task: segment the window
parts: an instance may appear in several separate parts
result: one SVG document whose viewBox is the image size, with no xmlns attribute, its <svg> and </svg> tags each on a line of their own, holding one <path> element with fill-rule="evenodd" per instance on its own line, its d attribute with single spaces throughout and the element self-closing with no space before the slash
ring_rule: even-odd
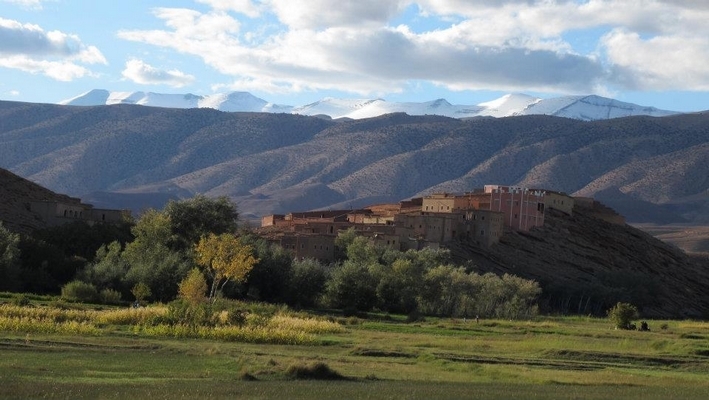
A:
<svg viewBox="0 0 709 400">
<path fill-rule="evenodd" d="M 481 230 L 480 235 L 483 236 L 485 235 L 485 231 L 483 230 Z"/>
</svg>

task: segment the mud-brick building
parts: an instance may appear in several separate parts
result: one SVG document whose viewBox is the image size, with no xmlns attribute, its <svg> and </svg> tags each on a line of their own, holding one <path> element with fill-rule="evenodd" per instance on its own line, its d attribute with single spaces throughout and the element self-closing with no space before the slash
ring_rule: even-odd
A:
<svg viewBox="0 0 709 400">
<path fill-rule="evenodd" d="M 350 214 L 356 211 L 346 210 L 336 210 L 332 211 L 317 211 L 292 213 L 284 215 L 269 215 L 262 217 L 261 227 L 274 227 L 284 231 L 307 233 L 336 235 L 340 230 L 347 229 L 353 224 L 350 221 Z M 358 211 L 366 212 L 363 209 Z"/>
<path fill-rule="evenodd" d="M 314 234 L 290 232 L 273 232 L 261 235 L 272 243 L 279 245 L 292 253 L 294 259 L 302 260 L 305 259 L 314 259 L 324 263 L 332 263 L 335 259 L 335 235 L 330 235 Z"/>
<path fill-rule="evenodd" d="M 426 212 L 452 212 L 476 209 L 489 210 L 491 198 L 490 193 L 486 193 L 481 189 L 474 191 L 460 194 L 444 193 L 438 193 L 427 196 L 422 199 L 421 211 Z"/>
<path fill-rule="evenodd" d="M 562 212 L 568 215 L 573 215 L 573 209 L 576 203 L 574 198 L 562 192 L 553 191 L 541 189 L 529 189 L 535 191 L 540 191 L 544 192 L 544 202 L 546 210 L 550 209 L 554 209 Z"/>
<path fill-rule="evenodd" d="M 98 209 L 88 204 L 84 204 L 78 199 L 72 199 L 76 201 L 65 202 L 51 201 L 34 201 L 30 202 L 30 211 L 46 222 L 47 226 L 57 226 L 77 221 L 82 221 L 90 224 L 103 222 L 110 223 L 116 223 L 124 220 L 130 216 L 130 211 L 126 210 Z"/>
<path fill-rule="evenodd" d="M 456 208 L 446 212 L 433 212 L 421 211 L 420 213 L 398 214 L 395 220 L 396 234 L 400 239 L 402 250 L 417 249 L 424 247 L 434 247 L 454 241 L 468 242 L 487 247 L 499 242 L 504 230 L 504 217 L 503 213 L 486 210 L 469 209 L 465 210 Z"/>
</svg>

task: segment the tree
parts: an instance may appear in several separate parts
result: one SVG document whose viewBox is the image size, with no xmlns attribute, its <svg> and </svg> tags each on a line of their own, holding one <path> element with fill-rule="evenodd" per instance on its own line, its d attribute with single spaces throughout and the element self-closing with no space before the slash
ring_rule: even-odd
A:
<svg viewBox="0 0 709 400">
<path fill-rule="evenodd" d="M 347 247 L 347 259 L 350 261 L 361 264 L 371 264 L 378 263 L 380 257 L 384 251 L 384 249 L 374 245 L 370 239 L 362 236 L 357 236 Z"/>
<path fill-rule="evenodd" d="M 83 273 L 83 280 L 89 281 L 100 288 L 109 288 L 117 290 L 121 288 L 121 281 L 125 278 L 129 265 L 122 256 L 122 248 L 119 242 L 115 241 L 107 245 L 101 246 L 96 252 L 94 263 L 89 264 Z"/>
<path fill-rule="evenodd" d="M 207 289 L 207 284 L 201 271 L 197 268 L 193 268 L 184 280 L 179 285 L 179 295 L 192 304 L 198 304 L 204 302 Z"/>
<path fill-rule="evenodd" d="M 139 220 L 132 230 L 135 237 L 134 241 L 126 245 L 121 257 L 129 266 L 124 281 L 127 288 L 139 282 L 145 283 L 151 290 L 156 299 L 160 301 L 168 301 L 173 299 L 177 294 L 179 284 L 192 267 L 191 258 L 184 252 L 173 250 L 168 246 L 173 237 L 170 218 L 165 214 L 149 209 Z"/>
<path fill-rule="evenodd" d="M 212 281 L 209 296 L 210 300 L 214 300 L 218 291 L 229 281 L 240 283 L 244 281 L 247 275 L 258 261 L 253 255 L 253 249 L 250 245 L 246 245 L 241 242 L 239 238 L 231 234 L 226 233 L 218 235 L 212 234 L 202 237 L 195 248 L 195 260 L 197 264 L 205 268 L 205 272 L 208 274 Z"/>
<path fill-rule="evenodd" d="M 224 196 L 212 199 L 202 195 L 198 195 L 191 199 L 179 201 L 169 201 L 164 210 L 164 214 L 169 218 L 173 237 L 172 248 L 178 250 L 184 250 L 192 248 L 204 235 L 213 234 L 236 233 L 238 215 L 235 204 L 229 198 Z"/>
<path fill-rule="evenodd" d="M 149 298 L 152 294 L 149 286 L 142 282 L 138 282 L 131 290 L 131 292 L 139 303 L 143 303 L 143 301 Z"/>
<path fill-rule="evenodd" d="M 17 280 L 19 272 L 19 264 L 20 254 L 18 246 L 20 240 L 18 235 L 7 230 L 0 221 L 0 290 L 16 290 L 18 284 Z"/>
<path fill-rule="evenodd" d="M 250 298 L 255 298 L 261 301 L 270 302 L 283 302 L 287 294 L 293 256 L 289 251 L 280 246 L 272 244 L 263 239 L 252 236 L 242 236 L 241 240 L 243 244 L 247 244 L 253 247 L 255 254 L 259 261 L 248 274 L 246 286 L 247 292 Z"/>
<path fill-rule="evenodd" d="M 363 265 L 347 260 L 339 267 L 332 272 L 331 279 L 327 282 L 325 296 L 325 302 L 331 307 L 336 308 L 363 311 L 369 311 L 376 305 L 377 301 L 376 290 L 378 282 L 372 274 L 367 266 Z"/>
<path fill-rule="evenodd" d="M 311 259 L 306 259 L 301 261 L 293 261 L 291 268 L 286 302 L 290 305 L 298 307 L 312 307 L 316 306 L 325 289 L 328 277 L 325 269 L 318 261 Z"/>
<path fill-rule="evenodd" d="M 335 258 L 338 260 L 343 260 L 347 258 L 347 250 L 348 246 L 352 243 L 357 236 L 356 230 L 354 228 L 350 228 L 343 231 L 339 231 L 337 236 L 335 240 Z"/>
<path fill-rule="evenodd" d="M 608 317 L 617 329 L 631 329 L 631 323 L 633 319 L 638 318 L 638 312 L 637 308 L 633 305 L 626 303 L 618 302 L 615 306 L 608 310 Z"/>
<path fill-rule="evenodd" d="M 35 238 L 56 246 L 63 251 L 66 257 L 78 256 L 87 260 L 92 261 L 98 248 L 108 243 L 116 241 L 124 245 L 132 240 L 131 228 L 133 225 L 133 220 L 127 219 L 121 222 L 113 223 L 104 222 L 91 224 L 84 221 L 75 221 L 71 223 L 41 229 L 33 232 L 32 235 Z"/>
</svg>

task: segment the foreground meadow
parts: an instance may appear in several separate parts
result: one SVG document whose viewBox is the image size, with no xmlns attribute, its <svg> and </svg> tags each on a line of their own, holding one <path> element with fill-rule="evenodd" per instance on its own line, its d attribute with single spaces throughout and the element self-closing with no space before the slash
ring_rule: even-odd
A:
<svg viewBox="0 0 709 400">
<path fill-rule="evenodd" d="M 170 323 L 167 307 L 80 309 L 54 304 L 11 305 L 0 304 L 0 397 L 5 398 L 289 398 L 606 398 L 706 398 L 709 387 L 709 323 L 689 321 L 649 321 L 651 332 L 614 330 L 606 319 L 568 317 L 562 318 L 542 317 L 529 321 L 437 319 L 409 322 L 397 316 L 368 314 L 355 317 L 299 313 L 281 307 L 242 305 L 244 311 L 236 323 L 222 312 L 209 327 Z"/>
</svg>

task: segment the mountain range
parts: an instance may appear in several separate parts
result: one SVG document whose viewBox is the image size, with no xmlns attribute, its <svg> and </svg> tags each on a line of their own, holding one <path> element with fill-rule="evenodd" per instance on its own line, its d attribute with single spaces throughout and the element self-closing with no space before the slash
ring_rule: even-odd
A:
<svg viewBox="0 0 709 400">
<path fill-rule="evenodd" d="M 463 192 L 489 184 L 516 185 L 562 191 L 572 195 L 593 197 L 616 209 L 631 222 L 676 223 L 709 223 L 709 112 L 660 117 L 641 116 L 592 121 L 536 115 L 496 118 L 455 119 L 439 116 L 414 116 L 398 113 L 357 120 L 334 120 L 284 113 L 221 112 L 210 108 L 177 109 L 124 105 L 78 107 L 0 101 L 0 166 L 54 191 L 76 197 L 101 208 L 128 208 L 138 212 L 147 207 L 161 208 L 169 199 L 187 198 L 199 193 L 211 196 L 228 196 L 236 201 L 244 219 L 256 220 L 262 215 L 319 209 L 353 208 L 383 202 L 391 202 L 436 192 Z"/>
<path fill-rule="evenodd" d="M 325 116 L 335 119 L 343 118 L 354 119 L 370 118 L 390 113 L 401 112 L 411 115 L 438 115 L 454 118 L 501 117 L 527 115 L 549 115 L 584 120 L 597 120 L 638 115 L 663 116 L 677 114 L 676 112 L 641 106 L 594 95 L 566 96 L 544 99 L 523 94 L 508 94 L 494 100 L 474 105 L 454 105 L 443 99 L 426 102 L 388 102 L 382 99 L 348 99 L 326 98 L 310 104 L 299 106 L 276 105 L 246 92 L 235 92 L 202 96 L 191 94 L 164 94 L 148 92 L 112 92 L 100 89 L 96 89 L 73 98 L 60 102 L 65 105 L 88 106 L 122 104 L 134 104 L 148 106 L 172 108 L 211 108 L 222 111 L 233 112 L 254 112 L 287 113 L 312 116 Z"/>
</svg>

